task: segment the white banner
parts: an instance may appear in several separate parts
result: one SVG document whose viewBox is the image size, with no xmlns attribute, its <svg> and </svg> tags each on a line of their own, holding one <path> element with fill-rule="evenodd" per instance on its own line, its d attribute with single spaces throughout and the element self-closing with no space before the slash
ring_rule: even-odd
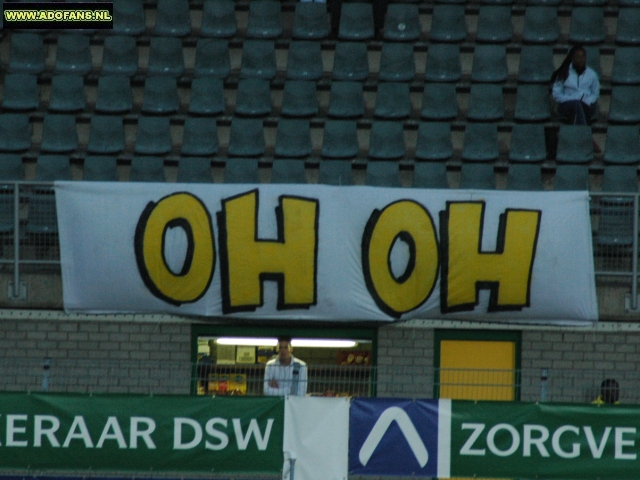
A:
<svg viewBox="0 0 640 480">
<path fill-rule="evenodd" d="M 57 182 L 56 187 L 65 310 L 70 312 L 113 313 L 162 313 L 208 316 L 231 316 L 252 318 L 350 321 L 357 320 L 456 319 L 548 323 L 585 323 L 597 320 L 597 311 L 588 198 L 587 192 L 535 192 L 404 189 L 305 185 L 147 184 L 143 183 Z"/>
<path fill-rule="evenodd" d="M 345 397 L 339 398 L 323 398 L 290 396 L 285 398 L 283 447 L 285 459 L 283 470 L 283 480 L 290 480 L 290 460 L 295 458 L 293 480 L 347 480 L 348 474 L 349 432 L 349 417 L 350 399 Z"/>
</svg>

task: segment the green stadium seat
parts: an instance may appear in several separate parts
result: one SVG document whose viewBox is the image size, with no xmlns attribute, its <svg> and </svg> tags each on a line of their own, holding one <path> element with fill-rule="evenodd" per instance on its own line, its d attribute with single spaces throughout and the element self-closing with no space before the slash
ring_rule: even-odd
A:
<svg viewBox="0 0 640 480">
<path fill-rule="evenodd" d="M 101 76 L 98 80 L 97 98 L 95 106 L 95 110 L 100 113 L 124 113 L 130 111 L 133 106 L 131 83 L 129 77 L 125 76 L 109 75 L 107 76 Z"/>
<path fill-rule="evenodd" d="M 134 150 L 136 154 L 153 155 L 160 155 L 169 153 L 172 148 L 170 129 L 170 119 L 167 117 L 161 117 L 141 116 L 138 120 L 136 137 Z"/>
<path fill-rule="evenodd" d="M 281 118 L 278 123 L 274 153 L 278 157 L 296 158 L 305 157 L 311 154 L 312 149 L 311 140 L 310 125 L 308 120 L 300 119 L 291 119 Z"/>
<path fill-rule="evenodd" d="M 248 38 L 269 39 L 274 39 L 280 37 L 283 32 L 280 1 L 272 0 L 254 0 L 249 3 L 248 25 L 246 33 Z"/>
<path fill-rule="evenodd" d="M 58 36 L 54 73 L 59 74 L 74 74 L 83 76 L 88 74 L 92 68 L 92 61 L 90 47 L 89 36 L 77 34 L 67 34 Z"/>
<path fill-rule="evenodd" d="M 316 86 L 315 82 L 309 81 L 287 80 L 284 86 L 281 114 L 290 117 L 309 117 L 318 114 L 318 103 L 316 91 Z"/>
<path fill-rule="evenodd" d="M 523 45 L 521 51 L 517 82 L 549 84 L 552 75 L 555 69 L 553 59 L 553 48 L 549 45 Z"/>
<path fill-rule="evenodd" d="M 119 177 L 117 169 L 117 161 L 115 156 L 104 156 L 87 156 L 84 161 L 83 168 L 83 181 L 119 181 Z"/>
<path fill-rule="evenodd" d="M 467 113 L 468 120 L 483 121 L 499 121 L 504 117 L 505 109 L 502 85 L 498 84 L 472 84 L 470 90 L 469 105 Z"/>
<path fill-rule="evenodd" d="M 415 157 L 421 160 L 435 161 L 446 160 L 452 157 L 453 151 L 451 135 L 451 127 L 450 123 L 440 122 L 420 122 L 418 129 Z"/>
<path fill-rule="evenodd" d="M 508 74 L 506 51 L 506 46 L 500 45 L 480 44 L 475 47 L 471 76 L 472 82 L 494 83 L 506 81 Z"/>
<path fill-rule="evenodd" d="M 561 125 L 558 136 L 558 145 L 556 159 L 557 162 L 571 163 L 590 163 L 593 159 L 593 140 L 591 127 L 584 125 Z"/>
<path fill-rule="evenodd" d="M 509 157 L 509 161 L 514 162 L 523 163 L 540 162 L 546 159 L 546 149 L 544 124 L 515 124 L 512 130 Z"/>
<path fill-rule="evenodd" d="M 558 165 L 556 169 L 554 189 L 557 191 L 578 190 L 589 190 L 589 185 L 588 166 L 584 165 L 575 165 L 567 164 L 565 165 Z"/>
<path fill-rule="evenodd" d="M 458 107 L 456 91 L 456 85 L 452 83 L 426 83 L 424 87 L 421 114 L 421 118 L 428 120 L 433 120 L 438 121 L 443 120 L 454 119 L 458 113 Z"/>
<path fill-rule="evenodd" d="M 430 37 L 431 42 L 461 42 L 465 40 L 467 35 L 467 29 L 465 19 L 465 14 L 464 5 L 436 4 L 433 9 L 432 22 Z"/>
<path fill-rule="evenodd" d="M 366 43 L 360 42 L 338 42 L 335 47 L 334 64 L 332 75 L 333 80 L 354 81 L 362 81 L 367 79 L 369 75 L 369 67 Z"/>
<path fill-rule="evenodd" d="M 611 80 L 613 84 L 619 84 L 636 85 L 640 84 L 640 47 L 619 47 L 615 49 L 613 66 Z"/>
<path fill-rule="evenodd" d="M 387 6 L 383 35 L 385 40 L 394 41 L 415 41 L 419 39 L 421 34 L 421 30 L 418 5 L 406 3 L 392 3 Z"/>
<path fill-rule="evenodd" d="M 342 5 L 338 35 L 338 38 L 342 40 L 368 40 L 373 38 L 374 34 L 374 22 L 372 5 L 367 3 L 346 3 Z"/>
<path fill-rule="evenodd" d="M 9 73 L 16 73 L 39 74 L 43 72 L 45 68 L 46 51 L 42 35 L 34 33 L 12 33 L 10 40 L 10 53 L 8 69 Z"/>
<path fill-rule="evenodd" d="M 20 113 L 2 113 L 0 116 L 0 151 L 5 152 L 17 152 L 27 150 L 31 147 L 31 135 L 32 131 L 28 115 Z"/>
<path fill-rule="evenodd" d="M 211 171 L 211 162 L 209 158 L 205 157 L 181 157 L 178 163 L 178 168 L 177 183 L 213 183 L 213 179 Z"/>
<path fill-rule="evenodd" d="M 489 161 L 497 159 L 499 155 L 499 150 L 497 128 L 497 124 L 493 123 L 467 123 L 464 136 L 462 156 L 463 161 L 478 162 Z"/>
<path fill-rule="evenodd" d="M 461 79 L 462 73 L 459 45 L 453 44 L 437 43 L 428 45 L 425 73 L 425 80 L 428 82 L 456 82 Z"/>
<path fill-rule="evenodd" d="M 531 164 L 511 164 L 509 167 L 507 181 L 507 190 L 528 191 L 540 191 L 544 190 L 543 186 L 542 177 L 541 165 Z"/>
<path fill-rule="evenodd" d="M 619 9 L 618 14 L 617 27 L 615 40 L 617 44 L 630 45 L 640 45 L 640 32 L 638 28 L 640 24 L 640 8 L 632 8 L 624 7 Z"/>
<path fill-rule="evenodd" d="M 182 156 L 212 156 L 217 154 L 219 146 L 216 120 L 209 117 L 188 117 L 185 121 L 181 151 Z"/>
<path fill-rule="evenodd" d="M 173 37 L 151 37 L 150 42 L 147 73 L 150 75 L 158 75 L 176 77 L 181 77 L 185 72 L 182 44 L 181 39 Z"/>
<path fill-rule="evenodd" d="M 447 172 L 445 163 L 439 162 L 415 162 L 412 187 L 415 188 L 443 189 L 448 188 Z"/>
<path fill-rule="evenodd" d="M 256 159 L 236 158 L 228 158 L 225 165 L 224 176 L 224 183 L 229 184 L 255 184 L 260 183 L 258 168 L 258 162 Z"/>
<path fill-rule="evenodd" d="M 39 107 L 39 97 L 37 81 L 37 76 L 33 74 L 19 73 L 9 73 L 5 75 L 3 93 L 2 108 L 6 110 L 23 111 L 33 110 Z"/>
<path fill-rule="evenodd" d="M 245 157 L 258 156 L 264 154 L 265 148 L 265 142 L 263 124 L 262 120 L 251 118 L 244 118 L 234 117 L 231 122 L 230 137 L 228 150 L 228 154 L 232 156 Z"/>
<path fill-rule="evenodd" d="M 46 114 L 44 118 L 42 134 L 42 141 L 40 147 L 41 152 L 48 152 L 52 153 L 69 152 L 77 150 L 78 146 L 78 139 L 76 127 L 76 119 L 74 115 L 68 114 Z"/>
<path fill-rule="evenodd" d="M 191 31 L 191 21 L 188 0 L 158 0 L 156 11 L 156 22 L 154 31 L 155 35 L 162 36 L 166 36 L 181 37 L 189 35 Z"/>
<path fill-rule="evenodd" d="M 524 18 L 523 34 L 522 38 L 524 43 L 535 43 L 537 44 L 554 43 L 558 42 L 560 29 L 559 27 L 557 7 L 546 4 L 542 5 L 527 6 Z"/>
<path fill-rule="evenodd" d="M 104 41 L 103 58 L 101 66 L 101 71 L 102 75 L 121 75 L 132 76 L 136 74 L 138 70 L 138 51 L 135 38 L 133 36 L 117 35 L 107 36 Z"/>
<path fill-rule="evenodd" d="M 242 78 L 258 78 L 271 80 L 276 74 L 275 46 L 273 41 L 267 40 L 246 40 L 243 45 L 243 49 L 240 74 Z"/>
<path fill-rule="evenodd" d="M 353 185 L 352 168 L 351 161 L 347 160 L 331 160 L 321 159 L 319 163 L 318 184 L 341 186 L 348 186 Z"/>
<path fill-rule="evenodd" d="M 307 180 L 305 170 L 305 164 L 304 160 L 296 159 L 274 159 L 272 166 L 271 184 L 306 184 Z"/>
<path fill-rule="evenodd" d="M 113 28 L 112 33 L 118 35 L 128 35 L 137 36 L 143 34 L 146 28 L 146 23 L 143 0 L 113 0 Z"/>
<path fill-rule="evenodd" d="M 289 45 L 287 69 L 286 73 L 287 79 L 296 80 L 318 80 L 322 77 L 323 71 L 323 66 L 320 42 L 313 41 L 293 40 Z"/>
<path fill-rule="evenodd" d="M 374 120 L 371 130 L 368 156 L 371 158 L 385 160 L 398 159 L 404 156 L 406 149 L 405 145 L 403 123 L 398 121 L 390 121 Z"/>
<path fill-rule="evenodd" d="M 472 189 L 491 190 L 495 189 L 495 176 L 493 164 L 479 163 L 471 163 L 469 164 L 463 164 L 461 168 L 459 187 L 461 189 Z"/>
<path fill-rule="evenodd" d="M 400 119 L 409 117 L 411 113 L 410 88 L 408 83 L 390 82 L 380 82 L 378 86 L 374 114 L 375 117 L 386 119 Z"/>
<path fill-rule="evenodd" d="M 145 81 L 143 100 L 141 110 L 143 113 L 156 114 L 168 114 L 176 112 L 179 108 L 179 99 L 176 79 L 172 77 L 158 76 L 153 77 L 147 77 Z"/>
<path fill-rule="evenodd" d="M 209 77 L 194 78 L 191 84 L 189 106 L 188 111 L 190 114 L 203 115 L 218 115 L 224 113 L 225 109 L 224 87 L 221 79 Z"/>
<path fill-rule="evenodd" d="M 233 37 L 237 32 L 237 23 L 235 11 L 235 4 L 233 0 L 205 0 L 203 5 L 202 16 L 202 23 L 200 33 L 200 37 L 205 37 L 226 38 Z"/>
<path fill-rule="evenodd" d="M 89 135 L 89 139 L 87 147 L 87 152 L 91 154 L 115 154 L 124 150 L 125 146 L 125 140 L 123 120 L 122 116 L 109 115 L 111 116 L 95 114 L 91 116 Z"/>
<path fill-rule="evenodd" d="M 479 10 L 478 23 L 476 37 L 476 42 L 498 43 L 502 43 L 511 41 L 513 34 L 513 28 L 511 20 L 511 7 L 506 5 L 482 5 Z"/>
<path fill-rule="evenodd" d="M 541 84 L 522 84 L 517 87 L 516 102 L 514 116 L 515 120 L 526 122 L 532 122 L 548 120 L 551 114 L 551 105 L 548 86 Z"/>
<path fill-rule="evenodd" d="M 609 121 L 623 123 L 636 123 L 640 122 L 640 85 L 614 85 L 611 92 L 609 112 Z"/>
<path fill-rule="evenodd" d="M 399 166 L 399 163 L 394 161 L 378 161 L 376 162 L 368 162 L 366 168 L 365 185 L 370 186 L 381 187 L 400 188 L 401 186 Z"/>
<path fill-rule="evenodd" d="M 322 157 L 329 158 L 351 158 L 357 156 L 359 152 L 359 147 L 356 122 L 348 120 L 327 120 L 325 124 L 322 149 Z"/>
<path fill-rule="evenodd" d="M 164 168 L 164 161 L 161 157 L 147 156 L 142 157 L 138 156 L 134 156 L 131 161 L 130 177 L 128 178 L 132 182 L 166 182 L 166 178 Z"/>
<path fill-rule="evenodd" d="M 316 40 L 323 39 L 329 35 L 329 25 L 326 5 L 318 2 L 298 2 L 295 6 L 294 22 L 292 34 L 292 38 L 299 39 Z"/>
<path fill-rule="evenodd" d="M 640 136 L 638 126 L 626 125 L 608 125 L 604 157 L 604 162 L 614 164 L 638 164 L 640 161 Z"/>
<path fill-rule="evenodd" d="M 573 43 L 584 44 L 593 44 L 602 43 L 606 37 L 604 25 L 604 10 L 600 7 L 572 7 L 571 24 L 569 34 L 569 41 Z"/>
<path fill-rule="evenodd" d="M 379 75 L 379 81 L 396 82 L 408 82 L 414 79 L 415 73 L 415 64 L 413 50 L 413 46 L 411 43 L 389 42 L 385 42 L 382 46 Z"/>
<path fill-rule="evenodd" d="M 227 40 L 223 39 L 199 38 L 196 45 L 194 72 L 194 77 L 212 77 L 221 79 L 225 79 L 231 74 L 230 55 Z"/>
<path fill-rule="evenodd" d="M 365 107 L 363 91 L 363 84 L 359 82 L 349 82 L 333 81 L 331 85 L 328 113 L 329 116 L 339 118 L 352 118 L 364 116 Z"/>
</svg>

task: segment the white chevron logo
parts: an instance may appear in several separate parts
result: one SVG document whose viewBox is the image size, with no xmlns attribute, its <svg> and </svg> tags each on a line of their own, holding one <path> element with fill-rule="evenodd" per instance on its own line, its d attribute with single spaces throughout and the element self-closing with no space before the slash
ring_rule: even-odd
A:
<svg viewBox="0 0 640 480">
<path fill-rule="evenodd" d="M 427 464 L 429 457 L 428 452 L 413 423 L 408 415 L 403 409 L 394 406 L 387 409 L 382 413 L 361 448 L 359 454 L 360 463 L 364 466 L 366 465 L 391 424 L 395 421 L 406 439 L 416 459 L 422 468 Z"/>
</svg>

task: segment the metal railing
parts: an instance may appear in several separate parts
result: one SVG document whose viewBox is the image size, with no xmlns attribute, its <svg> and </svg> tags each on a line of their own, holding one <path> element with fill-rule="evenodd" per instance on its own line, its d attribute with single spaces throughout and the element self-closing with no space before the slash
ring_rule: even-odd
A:
<svg viewBox="0 0 640 480">
<path fill-rule="evenodd" d="M 21 281 L 21 273 L 27 268 L 57 268 L 60 263 L 57 218 L 53 182 L 15 182 L 0 184 L 0 266 L 12 274 L 9 295 L 15 299 L 24 297 Z M 622 280 L 629 283 L 631 311 L 638 309 L 638 240 L 640 195 L 636 194 L 592 192 L 590 206 L 593 237 L 595 272 L 596 276 Z"/>
<path fill-rule="evenodd" d="M 24 267 L 57 268 L 60 263 L 60 258 L 55 197 L 52 182 L 16 182 L 0 185 L 0 264 L 3 269 L 11 269 L 13 276 L 13 280 L 10 284 L 9 297 L 15 299 L 24 298 L 24 292 L 20 276 Z"/>
<path fill-rule="evenodd" d="M 602 381 L 607 378 L 615 378 L 620 386 L 620 404 L 640 404 L 640 372 L 563 369 L 484 370 L 480 369 L 440 369 L 432 367 L 420 367 L 420 371 L 410 376 L 398 375 L 402 367 L 384 366 L 358 366 L 308 365 L 308 395 L 323 396 L 429 398 L 445 397 L 457 399 L 533 401 L 587 403 L 598 398 Z M 243 366 L 191 364 L 187 362 L 122 360 L 116 361 L 79 361 L 64 359 L 27 360 L 14 359 L 0 360 L 0 391 L 74 393 L 185 394 L 206 395 L 262 395 L 264 380 L 264 365 Z"/>
<path fill-rule="evenodd" d="M 628 308 L 633 311 L 638 309 L 638 243 L 639 195 L 621 192 L 591 192 L 590 208 L 593 238 L 595 272 L 597 276 L 624 279 L 630 281 L 630 299 Z"/>
</svg>

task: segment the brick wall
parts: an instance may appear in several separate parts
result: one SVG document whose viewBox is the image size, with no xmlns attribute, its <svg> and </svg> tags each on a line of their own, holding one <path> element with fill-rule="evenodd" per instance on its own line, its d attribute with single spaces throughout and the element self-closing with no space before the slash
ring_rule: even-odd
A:
<svg viewBox="0 0 640 480">
<path fill-rule="evenodd" d="M 589 402 L 598 395 L 600 383 L 604 378 L 612 377 L 618 380 L 621 386 L 621 403 L 640 403 L 640 331 L 633 331 L 606 333 L 595 331 L 577 331 L 568 327 L 567 331 L 532 329 L 522 330 L 521 357 L 521 401 L 540 401 L 544 391 L 541 375 L 542 369 L 548 369 L 548 379 L 546 383 L 546 400 L 560 402 Z M 378 395 L 390 397 L 432 398 L 434 389 L 434 328 L 405 328 L 389 326 L 379 329 L 378 350 Z"/>
<path fill-rule="evenodd" d="M 44 358 L 50 358 L 49 383 L 51 391 L 141 393 L 189 393 L 190 379 L 190 324 L 185 324 L 28 320 L 0 320 L 0 390 L 38 390 L 42 388 Z"/>
<path fill-rule="evenodd" d="M 378 374 L 377 381 L 378 385 L 377 394 L 382 397 L 430 398 L 433 394 L 433 374 L 434 338 L 432 329 L 381 327 L 378 332 Z"/>
</svg>

